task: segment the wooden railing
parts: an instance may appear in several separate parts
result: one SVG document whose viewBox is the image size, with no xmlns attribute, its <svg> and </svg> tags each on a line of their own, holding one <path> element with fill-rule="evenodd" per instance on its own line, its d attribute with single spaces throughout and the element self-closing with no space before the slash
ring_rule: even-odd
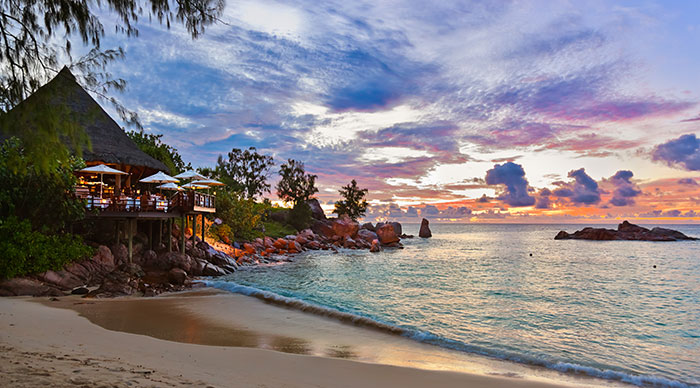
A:
<svg viewBox="0 0 700 388">
<path fill-rule="evenodd" d="M 157 196 L 125 197 L 102 197 L 87 195 L 77 190 L 75 195 L 87 201 L 86 206 L 89 209 L 95 209 L 100 211 L 115 212 L 205 212 L 214 213 L 216 208 L 215 196 L 213 195 L 189 191 L 190 192 L 178 192 L 170 198 Z"/>
<path fill-rule="evenodd" d="M 215 196 L 213 195 L 195 192 L 189 191 L 191 192 L 179 192 L 174 195 L 171 200 L 171 203 L 174 208 L 178 208 L 187 211 L 214 212 L 216 208 L 215 200 Z"/>
</svg>

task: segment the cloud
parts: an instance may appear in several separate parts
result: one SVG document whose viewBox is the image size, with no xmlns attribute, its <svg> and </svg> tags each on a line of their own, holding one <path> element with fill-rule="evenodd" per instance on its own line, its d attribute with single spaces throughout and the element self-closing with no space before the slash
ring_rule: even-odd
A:
<svg viewBox="0 0 700 388">
<path fill-rule="evenodd" d="M 680 121 L 683 122 L 693 122 L 700 121 L 700 115 L 699 115 L 695 117 L 682 120 Z"/>
<path fill-rule="evenodd" d="M 537 195 L 535 208 L 538 209 L 547 209 L 551 207 L 551 201 L 550 197 L 552 193 L 549 189 L 545 188 L 544 188 L 539 191 Z"/>
<path fill-rule="evenodd" d="M 488 203 L 490 202 L 490 198 L 485 195 L 487 194 L 484 194 L 475 201 L 478 203 Z"/>
<path fill-rule="evenodd" d="M 555 196 L 569 199 L 574 205 L 591 205 L 599 203 L 601 200 L 601 193 L 597 182 L 587 175 L 584 168 L 581 169 L 570 171 L 567 176 L 574 179 L 574 182 L 565 183 L 560 181 L 559 187 L 552 192 Z"/>
<path fill-rule="evenodd" d="M 526 206 L 532 206 L 535 202 L 535 198 L 530 196 L 528 192 L 528 181 L 524 178 L 525 172 L 521 165 L 510 162 L 502 164 L 496 164 L 493 169 L 487 171 L 485 182 L 490 185 L 497 185 L 504 184 L 506 189 L 504 193 L 498 198 L 511 206 L 517 207 Z"/>
<path fill-rule="evenodd" d="M 683 178 L 679 180 L 678 179 L 678 184 L 685 185 L 697 186 L 699 184 L 692 178 Z"/>
<path fill-rule="evenodd" d="M 615 189 L 612 198 L 609 203 L 615 206 L 627 206 L 634 205 L 634 197 L 638 196 L 641 192 L 637 185 L 631 182 L 631 178 L 633 177 L 633 173 L 628 170 L 620 170 L 608 180 L 614 185 Z"/>
<path fill-rule="evenodd" d="M 679 166 L 687 170 L 696 171 L 700 170 L 700 141 L 695 134 L 686 134 L 678 138 L 656 146 L 652 153 L 652 159 L 656 161 L 660 161 L 664 162 L 670 166 Z"/>
</svg>

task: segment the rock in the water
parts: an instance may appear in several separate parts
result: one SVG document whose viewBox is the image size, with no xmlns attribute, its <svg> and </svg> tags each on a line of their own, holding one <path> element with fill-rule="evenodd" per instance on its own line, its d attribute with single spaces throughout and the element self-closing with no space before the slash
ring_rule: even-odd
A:
<svg viewBox="0 0 700 388">
<path fill-rule="evenodd" d="M 370 249 L 370 252 L 378 252 L 382 251 L 381 245 L 379 241 L 380 240 L 374 240 L 372 241 Z"/>
<path fill-rule="evenodd" d="M 378 234 L 379 242 L 383 245 L 388 245 L 394 243 L 399 243 L 399 238 L 394 229 L 392 225 L 388 224 L 382 224 L 376 231 L 377 236 Z"/>
<path fill-rule="evenodd" d="M 403 233 L 402 229 L 402 225 L 398 222 L 389 222 L 388 224 L 392 226 L 394 228 L 394 232 L 395 232 L 397 236 L 401 236 Z"/>
<path fill-rule="evenodd" d="M 375 232 L 368 229 L 360 229 L 357 234 L 357 238 L 360 240 L 363 240 L 369 243 L 370 243 L 375 240 L 378 240 L 379 238 L 377 234 Z"/>
<path fill-rule="evenodd" d="M 332 228 L 333 234 L 342 237 L 347 237 L 354 238 L 359 230 L 359 224 L 346 215 L 344 215 L 339 218 L 333 221 Z"/>
<path fill-rule="evenodd" d="M 619 224 L 617 230 L 587 227 L 571 234 L 561 230 L 555 237 L 555 240 L 572 239 L 597 240 L 631 240 L 656 241 L 699 240 L 696 238 L 690 237 L 680 232 L 674 230 L 663 228 L 654 228 L 651 230 L 625 221 Z"/>
<path fill-rule="evenodd" d="M 308 200 L 307 203 L 310 209 L 311 209 L 312 217 L 317 220 L 326 220 L 327 218 L 318 200 L 314 198 Z"/>
<path fill-rule="evenodd" d="M 419 232 L 419 237 L 424 238 L 429 238 L 433 236 L 429 227 L 429 222 L 427 219 L 423 218 L 421 222 L 421 224 Z"/>
</svg>

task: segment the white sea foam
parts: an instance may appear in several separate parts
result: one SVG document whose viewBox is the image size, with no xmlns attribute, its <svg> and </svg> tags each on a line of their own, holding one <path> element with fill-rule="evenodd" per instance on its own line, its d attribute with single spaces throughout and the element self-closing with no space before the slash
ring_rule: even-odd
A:
<svg viewBox="0 0 700 388">
<path fill-rule="evenodd" d="M 432 333 L 393 325 L 376 319 L 351 313 L 340 311 L 336 309 L 308 302 L 298 298 L 280 295 L 273 292 L 239 284 L 231 281 L 209 280 L 204 282 L 209 286 L 227 291 L 257 298 L 271 304 L 292 308 L 300 311 L 334 319 L 359 326 L 373 329 L 392 334 L 404 336 L 413 340 L 454 350 L 486 356 L 509 361 L 544 367 L 566 373 L 584 374 L 593 377 L 624 382 L 639 386 L 686 388 L 699 386 L 652 375 L 634 375 L 623 372 L 606 369 L 602 369 L 565 362 L 550 362 L 520 355 L 493 351 L 436 335 Z"/>
</svg>

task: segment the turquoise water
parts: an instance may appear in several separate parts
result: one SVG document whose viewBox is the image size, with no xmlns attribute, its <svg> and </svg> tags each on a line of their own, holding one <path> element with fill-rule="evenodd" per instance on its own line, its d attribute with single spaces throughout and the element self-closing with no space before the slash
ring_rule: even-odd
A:
<svg viewBox="0 0 700 388">
<path fill-rule="evenodd" d="M 372 254 L 366 251 L 312 252 L 301 255 L 292 263 L 277 266 L 249 268 L 209 283 L 214 286 L 246 294 L 265 293 L 277 298 L 288 298 L 325 308 L 329 312 L 349 313 L 398 328 L 403 335 L 439 346 L 575 373 L 580 373 L 642 385 L 669 386 L 690 386 L 700 384 L 700 242 L 556 241 L 552 239 L 559 230 L 573 231 L 581 227 L 570 225 L 453 225 L 433 225 L 433 239 L 403 239 L 405 249 Z M 671 227 L 700 238 L 700 225 L 679 225 Z M 404 225 L 404 232 L 417 234 L 418 225 Z"/>
</svg>

